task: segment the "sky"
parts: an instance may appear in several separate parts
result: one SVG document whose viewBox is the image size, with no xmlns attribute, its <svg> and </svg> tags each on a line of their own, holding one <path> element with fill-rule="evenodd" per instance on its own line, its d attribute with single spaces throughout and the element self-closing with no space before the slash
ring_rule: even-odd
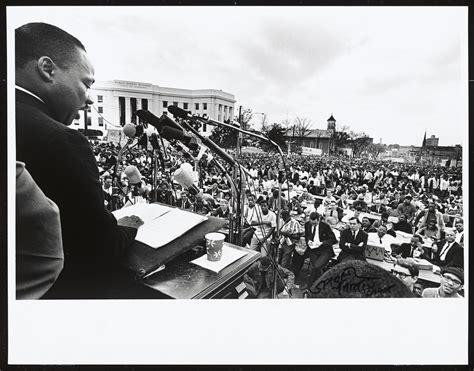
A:
<svg viewBox="0 0 474 371">
<path fill-rule="evenodd" d="M 311 128 L 325 129 L 330 115 L 334 116 L 338 130 L 345 126 L 356 132 L 363 132 L 374 138 L 375 143 L 410 145 L 421 145 L 424 134 L 439 136 L 439 145 L 467 144 L 468 107 L 467 82 L 467 7 L 137 7 L 43 7 L 7 7 L 7 24 L 9 31 L 27 22 L 47 22 L 62 28 L 82 41 L 95 67 L 96 80 L 119 79 L 152 83 L 159 86 L 190 89 L 220 89 L 236 96 L 235 111 L 241 106 L 257 112 L 251 123 L 258 128 L 264 112 L 269 123 L 305 118 L 311 121 Z"/>
</svg>

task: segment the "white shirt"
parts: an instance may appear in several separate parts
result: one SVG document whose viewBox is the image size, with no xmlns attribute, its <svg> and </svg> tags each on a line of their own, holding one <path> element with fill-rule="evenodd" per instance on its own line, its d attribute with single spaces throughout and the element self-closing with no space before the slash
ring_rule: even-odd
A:
<svg viewBox="0 0 474 371">
<path fill-rule="evenodd" d="M 15 85 L 15 88 L 28 94 L 34 97 L 39 100 L 43 103 L 45 104 L 44 100 L 43 100 L 39 97 L 30 91 L 17 85 Z"/>
<path fill-rule="evenodd" d="M 370 232 L 372 233 L 368 233 L 368 239 L 367 244 L 372 245 L 379 246 L 383 246 L 386 251 L 390 252 L 392 251 L 391 246 L 392 243 L 396 243 L 396 239 L 392 236 L 386 233 L 383 237 L 379 237 L 378 233 L 374 232 Z"/>
<path fill-rule="evenodd" d="M 312 230 L 315 226 L 315 231 L 313 239 L 308 241 L 308 246 L 311 248 L 309 249 L 314 249 L 320 247 L 321 243 L 320 239 L 319 238 L 319 222 L 316 226 L 312 225 L 311 226 Z"/>
<path fill-rule="evenodd" d="M 272 228 L 276 227 L 276 216 L 274 212 L 270 210 L 269 210 L 267 214 L 265 216 L 261 211 L 261 209 L 258 209 L 253 215 L 251 220 L 248 221 L 253 222 L 255 222 L 254 221 L 259 223 L 270 222 L 271 224 L 270 226 L 265 224 L 256 226 L 253 226 L 256 228 L 255 235 L 256 237 L 260 239 L 266 236 L 270 230 Z"/>
</svg>

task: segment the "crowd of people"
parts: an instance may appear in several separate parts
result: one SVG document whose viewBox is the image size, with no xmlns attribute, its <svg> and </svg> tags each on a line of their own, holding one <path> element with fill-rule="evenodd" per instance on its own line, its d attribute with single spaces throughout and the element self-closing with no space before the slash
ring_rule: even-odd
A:
<svg viewBox="0 0 474 371">
<path fill-rule="evenodd" d="M 244 207 L 243 246 L 259 251 L 265 259 L 255 264 L 249 272 L 268 271 L 272 243 L 277 245 L 279 277 L 284 277 L 287 287 L 279 293 L 292 292 L 288 288 L 299 282 L 302 289 L 312 290 L 324 272 L 336 263 L 354 259 L 365 260 L 364 248 L 367 244 L 383 246 L 397 268 L 417 272 L 416 260 L 423 259 L 441 268 L 454 267 L 462 271 L 464 267 L 463 254 L 464 234 L 461 169 L 386 162 L 353 158 L 292 156 L 286 159 L 288 171 L 281 173 L 278 158 L 272 154 L 243 154 L 237 159 L 245 169 L 245 203 Z M 188 160 L 170 145 L 168 149 L 174 164 L 168 171 L 169 178 L 158 168 L 157 197 L 152 198 L 153 154 L 145 149 L 134 149 L 124 155 L 118 167 L 118 179 L 125 192 L 116 192 L 119 202 L 113 203 L 117 208 L 126 205 L 125 195 L 139 195 L 139 202 L 167 202 L 187 210 L 228 219 L 238 218 L 229 179 L 204 161 L 196 164 L 195 184 L 201 192 L 195 197 L 190 197 L 188 191 L 172 180 L 172 170 Z M 112 174 L 119 147 L 113 144 L 96 143 L 93 147 L 101 174 L 107 207 L 112 206 Z M 271 283 L 259 278 L 252 280 L 250 272 L 245 278 L 251 296 L 269 298 Z M 134 193 L 122 171 L 128 164 L 137 166 L 142 175 L 141 191 Z M 417 296 L 422 296 L 424 285 L 420 281 L 409 288 Z M 309 261 L 309 271 L 301 276 L 305 261 Z M 281 210 L 279 223 L 277 223 L 278 204 Z M 404 244 L 396 237 L 405 237 Z M 266 280 L 270 280 L 273 274 L 268 274 Z M 172 198 L 165 199 L 168 192 Z M 280 238 L 275 242 L 276 234 Z"/>
</svg>

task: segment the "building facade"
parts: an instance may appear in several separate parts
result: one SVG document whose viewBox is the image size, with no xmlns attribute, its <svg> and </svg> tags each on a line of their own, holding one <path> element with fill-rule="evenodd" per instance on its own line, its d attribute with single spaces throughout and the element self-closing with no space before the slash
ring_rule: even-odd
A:
<svg viewBox="0 0 474 371">
<path fill-rule="evenodd" d="M 121 80 L 96 82 L 91 92 L 94 103 L 87 113 L 80 111 L 81 117 L 73 121 L 71 128 L 99 130 L 106 136 L 108 129 L 117 129 L 128 123 L 136 123 L 140 121 L 135 112 L 140 109 L 146 109 L 159 117 L 163 114 L 168 114 L 167 106 L 176 105 L 194 114 L 219 121 L 233 119 L 235 99 L 234 95 L 220 90 L 210 89 L 194 90 L 163 87 L 149 83 Z M 203 136 L 211 135 L 212 127 L 204 124 L 200 130 Z"/>
<path fill-rule="evenodd" d="M 335 143 L 336 121 L 332 115 L 327 121 L 327 129 L 312 129 L 307 131 L 303 137 L 299 135 L 294 133 L 292 129 L 289 129 L 285 138 L 286 140 L 294 142 L 297 145 L 310 148 L 321 149 L 323 154 L 328 154 L 333 153 L 335 147 Z"/>
</svg>

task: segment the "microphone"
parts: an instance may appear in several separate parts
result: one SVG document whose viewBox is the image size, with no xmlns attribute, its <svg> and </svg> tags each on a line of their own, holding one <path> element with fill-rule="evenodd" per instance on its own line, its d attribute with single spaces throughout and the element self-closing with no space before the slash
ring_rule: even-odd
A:
<svg viewBox="0 0 474 371">
<path fill-rule="evenodd" d="M 130 184 L 137 184 L 141 182 L 141 175 L 137 167 L 132 165 L 130 165 L 126 167 L 124 171 L 125 174 L 129 180 Z"/>
<path fill-rule="evenodd" d="M 194 196 L 201 192 L 194 184 L 194 177 L 192 165 L 188 163 L 182 163 L 180 168 L 175 171 L 173 175 L 176 182 L 184 188 L 188 189 L 189 193 Z"/>
<path fill-rule="evenodd" d="M 143 132 L 144 134 L 144 129 L 142 125 L 135 125 L 131 123 L 124 125 L 123 129 L 122 130 L 125 135 L 126 136 L 130 139 L 131 139 L 142 136 Z"/>
<path fill-rule="evenodd" d="M 174 115 L 175 116 L 184 119 L 190 119 L 194 117 L 190 114 L 190 112 L 178 107 L 179 106 L 172 105 L 170 106 L 168 106 L 168 111 Z"/>
<path fill-rule="evenodd" d="M 125 124 L 122 130 L 125 135 L 126 136 L 131 139 L 133 139 L 134 138 L 136 133 L 136 129 L 135 125 L 131 124 Z"/>
<path fill-rule="evenodd" d="M 164 138 L 169 140 L 176 139 L 180 141 L 192 150 L 196 150 L 200 147 L 199 146 L 195 137 L 188 135 L 182 130 L 178 130 L 174 128 L 170 127 L 163 127 L 161 134 Z"/>
<path fill-rule="evenodd" d="M 155 115 L 149 111 L 141 109 L 136 111 L 137 116 L 142 120 L 147 122 L 154 127 L 161 133 L 163 128 L 168 126 L 173 128 L 179 130 L 183 131 L 182 127 L 169 117 L 167 115 L 163 114 L 160 118 Z"/>
</svg>

